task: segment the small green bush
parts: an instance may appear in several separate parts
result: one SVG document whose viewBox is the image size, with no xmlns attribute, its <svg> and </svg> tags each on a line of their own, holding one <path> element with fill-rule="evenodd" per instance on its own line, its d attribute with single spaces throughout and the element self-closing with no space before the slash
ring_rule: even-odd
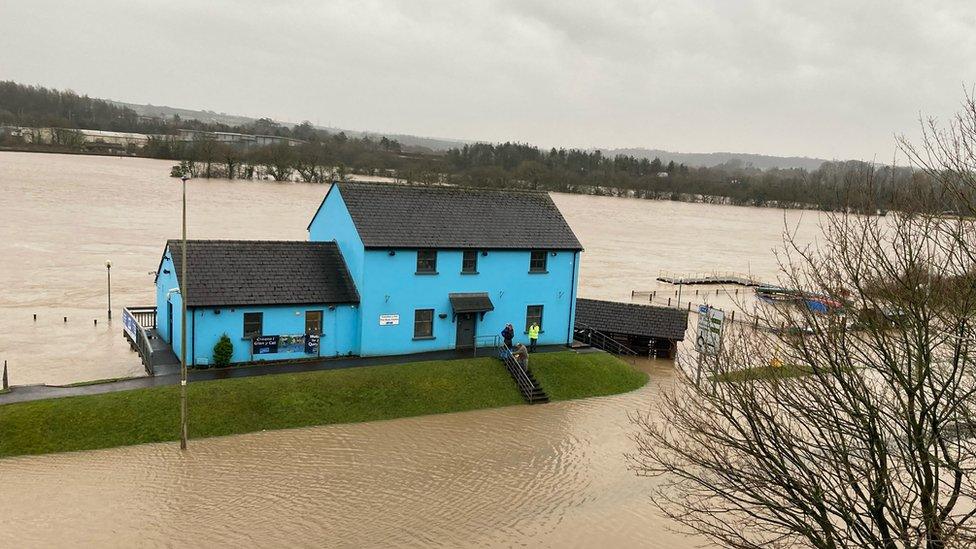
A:
<svg viewBox="0 0 976 549">
<path fill-rule="evenodd" d="M 229 366 L 233 353 L 233 343 L 229 337 L 225 332 L 214 346 L 213 353 L 213 364 L 217 367 Z"/>
</svg>

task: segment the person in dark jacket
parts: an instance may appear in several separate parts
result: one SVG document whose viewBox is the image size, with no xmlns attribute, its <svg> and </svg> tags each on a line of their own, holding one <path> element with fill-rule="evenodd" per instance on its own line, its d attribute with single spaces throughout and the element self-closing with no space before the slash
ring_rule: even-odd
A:
<svg viewBox="0 0 976 549">
<path fill-rule="evenodd" d="M 503 338 L 506 347 L 510 349 L 513 347 L 514 329 L 512 324 L 508 323 L 502 331 L 501 334 Z"/>
</svg>

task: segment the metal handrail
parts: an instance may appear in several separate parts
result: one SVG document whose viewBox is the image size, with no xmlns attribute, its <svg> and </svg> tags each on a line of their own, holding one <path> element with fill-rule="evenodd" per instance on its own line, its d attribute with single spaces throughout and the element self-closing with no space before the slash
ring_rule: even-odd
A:
<svg viewBox="0 0 976 549">
<path fill-rule="evenodd" d="M 125 310 L 129 311 L 130 313 L 140 326 L 148 328 L 156 328 L 157 312 L 157 307 L 153 306 L 140 306 L 138 307 L 125 307 Z"/>
<path fill-rule="evenodd" d="M 139 336 L 139 340 L 138 345 L 140 349 L 140 353 L 144 359 L 144 365 L 147 372 L 150 376 L 155 376 L 152 360 L 152 346 L 145 328 L 140 325 L 138 330 Z"/>
<path fill-rule="evenodd" d="M 479 346 L 478 342 L 481 340 L 486 341 L 486 344 L 480 346 L 483 348 L 497 349 L 499 345 L 500 336 L 496 334 L 497 335 L 487 335 L 475 336 L 475 342 L 473 348 L 473 357 L 478 357 L 477 353 Z"/>
<path fill-rule="evenodd" d="M 587 332 L 587 343 L 610 353 L 635 358 L 641 356 L 635 350 L 631 349 L 608 335 L 585 324 L 577 321 L 576 325 Z M 608 342 L 616 346 L 616 351 L 609 349 Z M 593 335 L 599 336 L 599 343 L 593 341 Z M 631 364 L 637 364 L 632 359 Z"/>
<path fill-rule="evenodd" d="M 658 278 L 669 278 L 677 280 L 687 280 L 711 278 L 737 279 L 748 280 L 754 280 L 754 276 L 750 274 L 733 271 L 722 271 L 716 270 L 712 271 L 680 272 L 664 270 L 660 270 L 658 274 Z"/>
<path fill-rule="evenodd" d="M 135 341 L 131 342 L 137 349 L 147 373 L 151 376 L 155 375 L 152 360 L 152 346 L 148 329 L 154 329 L 156 325 L 156 321 L 157 307 L 127 307 L 123 308 L 123 322 L 125 322 L 125 316 L 128 315 L 135 321 Z M 124 328 L 123 332 L 128 338 L 130 335 Z M 151 324 L 148 328 L 145 324 Z"/>
<path fill-rule="evenodd" d="M 527 398 L 535 388 L 535 385 L 528 376 L 528 374 L 525 369 L 518 360 L 516 360 L 511 350 L 503 344 L 497 346 L 497 352 L 509 371 L 515 378 L 516 383 L 525 397 Z"/>
</svg>

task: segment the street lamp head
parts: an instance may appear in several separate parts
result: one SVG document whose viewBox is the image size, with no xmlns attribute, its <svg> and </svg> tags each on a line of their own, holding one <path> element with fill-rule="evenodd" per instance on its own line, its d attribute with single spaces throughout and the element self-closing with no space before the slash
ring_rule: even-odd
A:
<svg viewBox="0 0 976 549">
<path fill-rule="evenodd" d="M 111 260 L 106 260 L 105 263 L 107 269 L 110 269 L 112 265 Z"/>
<path fill-rule="evenodd" d="M 181 179 L 183 182 L 184 183 L 190 179 L 190 176 L 187 174 L 185 174 L 181 176 Z"/>
</svg>

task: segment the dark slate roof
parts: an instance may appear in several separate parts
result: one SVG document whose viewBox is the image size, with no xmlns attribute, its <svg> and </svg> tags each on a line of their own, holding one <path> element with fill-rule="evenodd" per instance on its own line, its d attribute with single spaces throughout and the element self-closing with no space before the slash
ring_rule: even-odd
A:
<svg viewBox="0 0 976 549">
<path fill-rule="evenodd" d="M 366 248 L 441 248 L 582 250 L 582 246 L 548 194 L 540 192 L 445 186 L 427 186 L 353 182 L 344 182 L 337 185 Z"/>
<path fill-rule="evenodd" d="M 188 306 L 292 305 L 297 304 L 358 303 L 359 296 L 341 253 L 334 242 L 189 240 L 187 246 Z M 182 241 L 169 239 L 167 246 L 173 258 L 178 280 L 180 276 Z"/>
<path fill-rule="evenodd" d="M 599 331 L 631 334 L 671 340 L 683 340 L 687 328 L 688 314 L 685 310 L 630 303 L 625 303 L 577 298 L 576 321 L 578 327 L 585 326 Z"/>
<path fill-rule="evenodd" d="M 455 313 L 479 312 L 492 311 L 494 307 L 487 293 L 449 293 L 449 300 Z"/>
</svg>

